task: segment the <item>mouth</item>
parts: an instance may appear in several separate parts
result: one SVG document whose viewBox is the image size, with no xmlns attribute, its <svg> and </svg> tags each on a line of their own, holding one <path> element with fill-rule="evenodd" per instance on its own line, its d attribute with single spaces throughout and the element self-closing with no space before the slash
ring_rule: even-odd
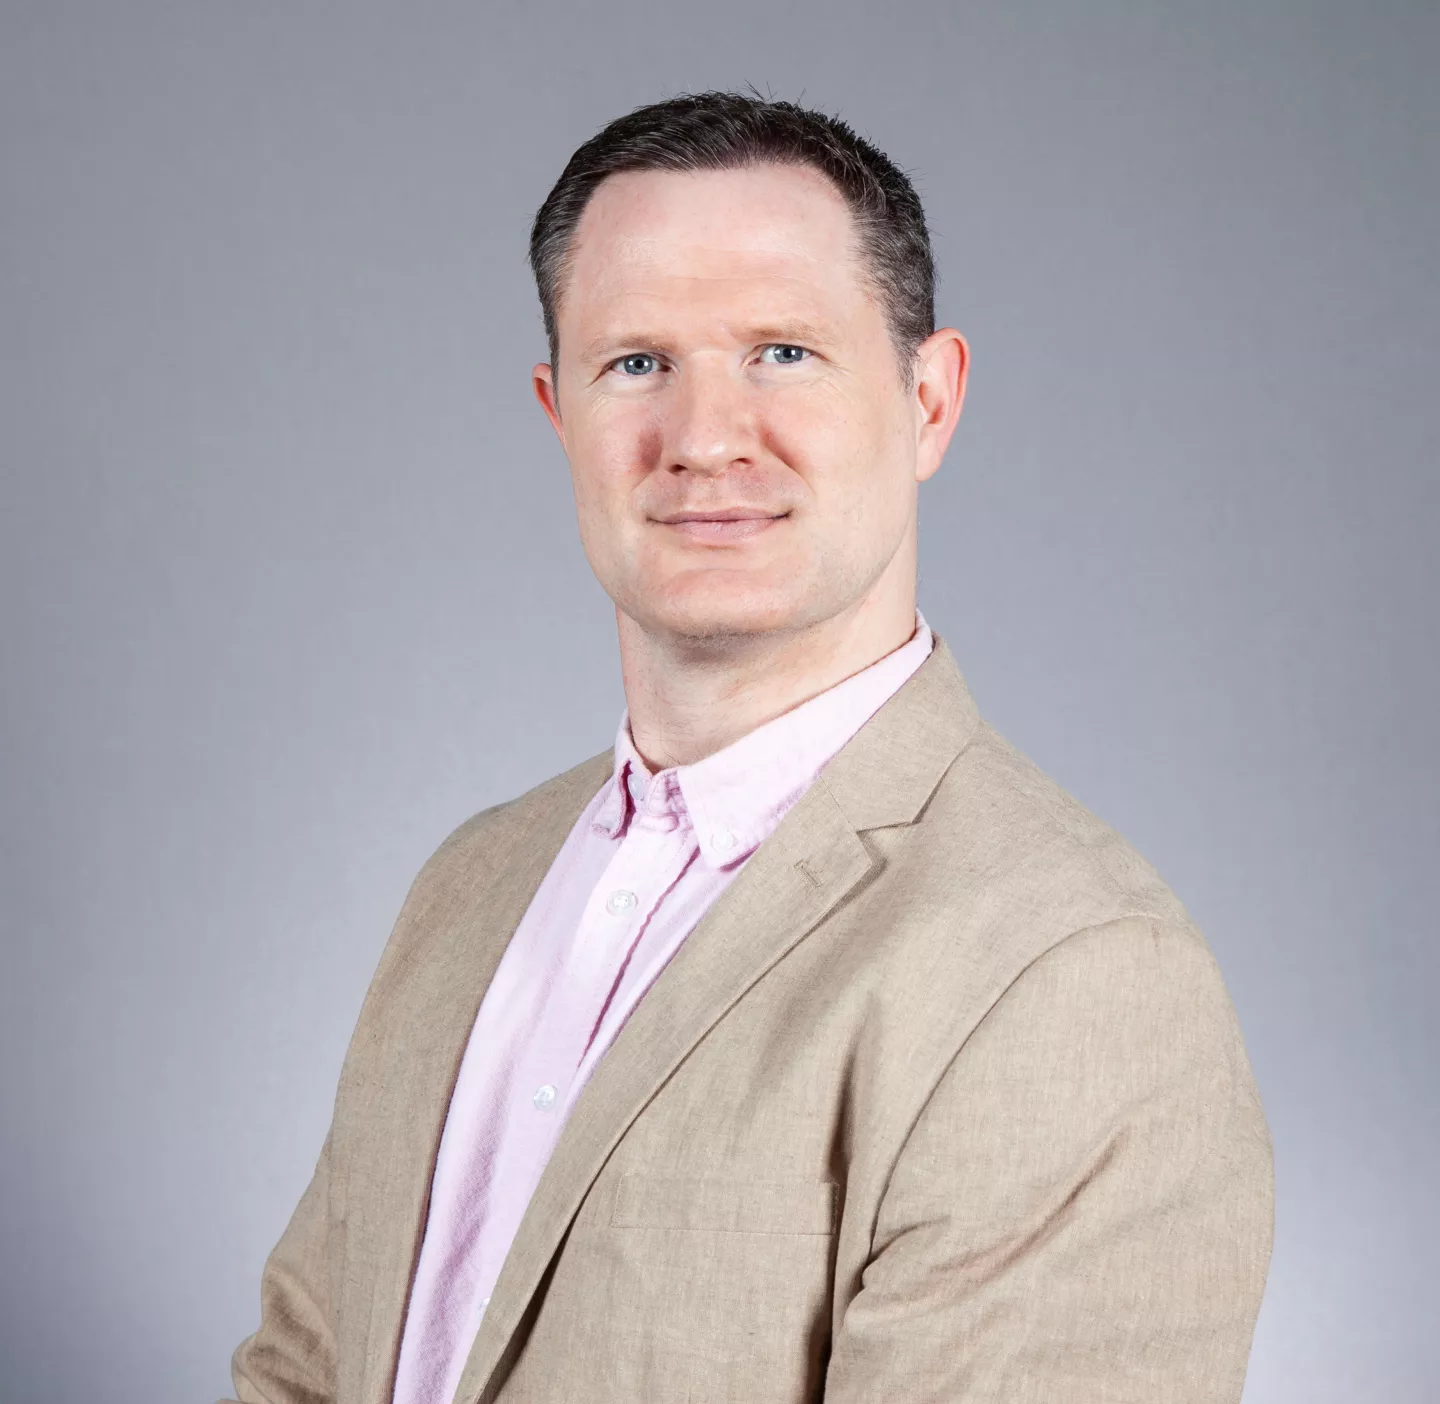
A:
<svg viewBox="0 0 1440 1404">
<path fill-rule="evenodd" d="M 698 543 L 725 544 L 746 540 L 761 534 L 789 516 L 789 511 L 776 512 L 754 507 L 689 509 L 650 520 L 654 523 Z"/>
</svg>

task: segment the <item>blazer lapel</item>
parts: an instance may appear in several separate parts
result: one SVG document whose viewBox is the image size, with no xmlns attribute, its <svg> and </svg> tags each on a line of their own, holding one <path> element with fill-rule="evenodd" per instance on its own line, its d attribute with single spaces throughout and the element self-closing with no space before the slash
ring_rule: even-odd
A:
<svg viewBox="0 0 1440 1404">
<path fill-rule="evenodd" d="M 550 1263 L 591 1185 L 625 1131 L 693 1047 L 747 990 L 879 866 L 857 831 L 912 821 L 978 722 L 949 650 L 939 639 L 929 659 L 835 758 L 693 931 L 631 1016 L 576 1103 L 509 1250 L 456 1393 L 455 1404 L 491 1404 L 524 1338 L 521 1326 Z"/>
<path fill-rule="evenodd" d="M 367 1314 L 364 1377 L 354 1395 L 363 1404 L 389 1404 L 407 1301 L 425 1225 L 433 1171 L 455 1080 L 479 1005 L 513 933 L 576 818 L 607 777 L 614 757 L 606 752 L 543 785 L 519 802 L 487 853 L 489 871 L 467 886 L 463 869 L 454 877 L 451 911 L 421 913 L 412 942 L 401 940 L 396 957 L 408 966 L 408 983 L 386 1015 L 386 1035 L 398 1045 L 381 1050 L 372 1093 L 371 1125 L 386 1128 L 385 1144 L 375 1159 L 358 1158 L 347 1185 L 347 1257 L 367 1265 L 368 1301 L 356 1301 L 350 1309 Z"/>
</svg>

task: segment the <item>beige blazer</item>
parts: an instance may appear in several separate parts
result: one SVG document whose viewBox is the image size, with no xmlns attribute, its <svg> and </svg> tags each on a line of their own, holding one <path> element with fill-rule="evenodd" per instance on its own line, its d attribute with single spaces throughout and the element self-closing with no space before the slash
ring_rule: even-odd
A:
<svg viewBox="0 0 1440 1404">
<path fill-rule="evenodd" d="M 468 1360 L 457 1401 L 545 1404 L 861 1404 L 1098 1404 L 1238 1401 L 1272 1238 L 1272 1148 L 1232 1008 L 1209 950 L 1179 903 L 1142 859 L 981 721 L 946 645 L 933 655 L 831 763 L 701 922 L 634 1013 L 578 1101 L 520 1227 Z M 608 752 L 462 825 L 417 877 L 369 990 L 342 1072 L 331 1126 L 312 1182 L 263 1272 L 261 1328 L 234 1355 L 235 1390 L 244 1404 L 388 1404 L 443 1120 L 471 1024 L 506 943 L 576 817 L 610 772 Z"/>
</svg>

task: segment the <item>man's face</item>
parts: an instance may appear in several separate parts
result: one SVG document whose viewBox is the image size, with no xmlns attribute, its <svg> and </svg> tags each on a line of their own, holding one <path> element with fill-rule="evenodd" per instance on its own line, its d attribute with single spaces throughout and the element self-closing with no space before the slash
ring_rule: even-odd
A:
<svg viewBox="0 0 1440 1404">
<path fill-rule="evenodd" d="M 598 187 L 580 221 L 558 307 L 558 368 L 536 367 L 536 388 L 569 458 L 583 544 L 593 569 L 617 607 L 649 633 L 710 638 L 806 628 L 861 605 L 888 572 L 913 572 L 917 483 L 936 469 L 954 418 L 938 433 L 923 388 L 907 391 L 886 319 L 864 273 L 848 208 L 826 178 L 809 168 L 774 165 L 705 173 L 638 172 L 611 176 Z"/>
</svg>

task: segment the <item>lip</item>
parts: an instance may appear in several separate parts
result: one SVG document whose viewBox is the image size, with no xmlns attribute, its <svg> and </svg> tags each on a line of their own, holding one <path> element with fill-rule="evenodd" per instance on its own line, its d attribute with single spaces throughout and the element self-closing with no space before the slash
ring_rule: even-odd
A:
<svg viewBox="0 0 1440 1404">
<path fill-rule="evenodd" d="M 736 544 L 759 536 L 789 516 L 789 511 L 777 513 L 749 507 L 736 507 L 686 511 L 652 519 L 655 524 L 665 527 L 695 544 L 718 545 Z"/>
<path fill-rule="evenodd" d="M 773 520 L 786 516 L 788 512 L 774 512 L 758 508 L 738 506 L 739 507 L 688 510 L 652 519 L 662 524 L 671 525 L 706 522 L 727 522 Z"/>
</svg>

